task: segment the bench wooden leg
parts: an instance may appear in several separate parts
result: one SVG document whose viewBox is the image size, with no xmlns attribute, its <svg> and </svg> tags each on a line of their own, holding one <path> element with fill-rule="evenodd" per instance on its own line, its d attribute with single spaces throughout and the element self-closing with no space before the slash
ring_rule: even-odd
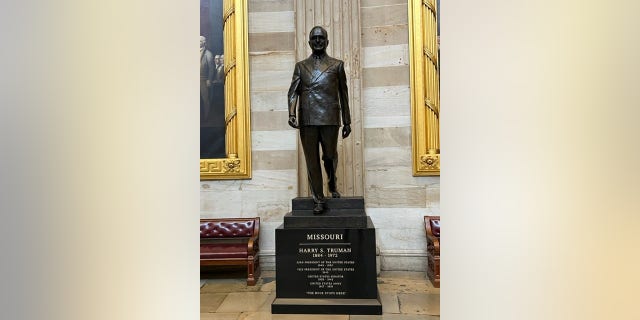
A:
<svg viewBox="0 0 640 320">
<path fill-rule="evenodd" d="M 428 256 L 428 268 L 427 272 L 429 279 L 436 288 L 440 288 L 440 259 L 441 258 L 437 257 Z"/>
<path fill-rule="evenodd" d="M 259 276 L 259 260 L 252 258 L 254 257 L 249 257 L 247 268 L 248 277 L 247 278 L 247 285 L 251 286 L 255 285 Z"/>
</svg>

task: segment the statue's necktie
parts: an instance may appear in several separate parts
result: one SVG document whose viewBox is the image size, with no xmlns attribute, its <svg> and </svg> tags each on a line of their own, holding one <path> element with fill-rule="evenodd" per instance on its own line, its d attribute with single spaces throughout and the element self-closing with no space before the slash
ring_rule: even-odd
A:
<svg viewBox="0 0 640 320">
<path fill-rule="evenodd" d="M 317 56 L 314 56 L 314 64 L 313 75 L 313 79 L 315 79 L 320 76 L 321 72 L 320 68 L 321 64 L 321 58 Z"/>
</svg>

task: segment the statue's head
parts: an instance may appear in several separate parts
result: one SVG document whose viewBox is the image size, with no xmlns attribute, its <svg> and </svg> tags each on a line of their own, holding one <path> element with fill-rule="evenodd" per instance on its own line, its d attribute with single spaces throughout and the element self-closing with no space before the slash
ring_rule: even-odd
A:
<svg viewBox="0 0 640 320">
<path fill-rule="evenodd" d="M 327 31 L 323 28 L 319 26 L 316 26 L 311 29 L 309 36 L 309 45 L 314 53 L 320 53 L 325 52 L 329 42 L 327 34 Z"/>
<path fill-rule="evenodd" d="M 206 37 L 202 36 L 200 36 L 200 49 L 204 49 L 206 45 Z"/>
</svg>

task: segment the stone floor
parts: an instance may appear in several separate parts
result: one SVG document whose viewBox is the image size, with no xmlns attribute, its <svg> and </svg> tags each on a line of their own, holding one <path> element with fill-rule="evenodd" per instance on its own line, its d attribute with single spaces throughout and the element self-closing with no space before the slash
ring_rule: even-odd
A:
<svg viewBox="0 0 640 320">
<path fill-rule="evenodd" d="M 246 280 L 237 273 L 231 277 L 224 278 L 219 275 L 214 275 L 214 279 L 201 280 L 200 299 L 201 320 L 304 320 L 308 319 L 345 320 L 367 320 L 371 319 L 388 320 L 440 320 L 440 298 L 439 289 L 434 287 L 426 278 L 425 272 L 413 272 L 383 271 L 378 278 L 378 284 L 383 310 L 383 316 L 359 315 L 324 315 L 270 314 L 270 306 L 275 297 L 275 276 L 273 271 L 263 271 L 260 279 L 255 286 L 246 286 Z"/>
</svg>

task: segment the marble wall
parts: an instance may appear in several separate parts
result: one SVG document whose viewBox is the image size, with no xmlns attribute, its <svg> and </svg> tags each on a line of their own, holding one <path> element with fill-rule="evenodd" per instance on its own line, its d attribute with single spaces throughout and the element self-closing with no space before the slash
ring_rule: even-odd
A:
<svg viewBox="0 0 640 320">
<path fill-rule="evenodd" d="M 409 87 L 408 2 L 400 0 L 361 0 L 361 7 L 363 74 L 364 138 L 365 195 L 367 210 L 377 228 L 377 236 L 383 270 L 424 270 L 426 262 L 426 244 L 423 223 L 423 215 L 439 215 L 439 177 L 413 177 L 411 163 L 410 91 Z"/>
<path fill-rule="evenodd" d="M 439 214 L 439 177 L 412 177 L 411 161 L 409 69 L 407 0 L 360 0 L 361 45 L 360 56 L 362 84 L 360 92 L 351 92 L 352 96 L 360 94 L 362 101 L 364 184 L 363 188 L 367 210 L 377 228 L 377 239 L 382 270 L 426 270 L 426 246 L 422 216 Z M 250 0 L 249 5 L 249 43 L 253 180 L 201 181 L 201 217 L 261 217 L 261 257 L 264 269 L 272 269 L 275 264 L 275 228 L 282 223 L 283 216 L 290 210 L 290 200 L 298 195 L 298 156 L 297 131 L 288 127 L 286 94 L 296 58 L 296 4 L 294 0 Z"/>
</svg>

